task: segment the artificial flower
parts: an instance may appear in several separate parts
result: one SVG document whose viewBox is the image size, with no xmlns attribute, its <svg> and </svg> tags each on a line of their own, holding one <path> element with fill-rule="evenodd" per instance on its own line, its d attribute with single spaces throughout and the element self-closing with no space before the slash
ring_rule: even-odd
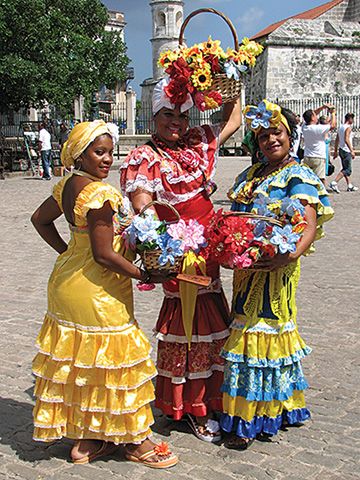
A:
<svg viewBox="0 0 360 480">
<path fill-rule="evenodd" d="M 254 56 L 258 56 L 259 55 L 263 52 L 264 48 L 262 45 L 254 41 L 250 40 L 249 39 L 248 37 L 244 37 L 242 41 L 242 44 L 240 48 L 246 51 L 252 55 Z"/>
<path fill-rule="evenodd" d="M 136 283 L 136 286 L 139 291 L 150 291 L 156 288 L 156 285 L 153 283 L 144 283 L 139 281 L 139 282 Z"/>
<path fill-rule="evenodd" d="M 293 232 L 292 226 L 288 224 L 283 227 L 274 226 L 273 231 L 273 235 L 270 240 L 273 245 L 277 245 L 281 254 L 287 253 L 288 252 L 292 253 L 296 251 L 296 243 L 300 240 L 300 235 Z"/>
<path fill-rule="evenodd" d="M 262 100 L 257 107 L 253 106 L 249 108 L 245 115 L 247 119 L 251 120 L 251 128 L 256 129 L 262 127 L 266 129 L 270 128 L 270 120 L 272 117 L 273 113 L 271 110 L 267 110 L 266 105 Z"/>
<path fill-rule="evenodd" d="M 220 45 L 222 43 L 218 40 L 212 40 L 211 36 L 209 36 L 207 41 L 202 43 L 202 49 L 206 55 L 207 54 L 213 55 L 219 57 L 224 57 L 225 55 L 224 51 L 223 50 Z"/>
<path fill-rule="evenodd" d="M 167 456 L 171 455 L 172 452 L 171 452 L 167 443 L 165 442 L 161 442 L 154 447 L 154 452 L 159 456 Z"/>
<path fill-rule="evenodd" d="M 168 50 L 162 53 L 161 53 L 158 61 L 158 65 L 164 68 L 167 68 L 170 64 L 178 59 L 180 53 L 179 50 L 171 51 L 173 50 Z"/>
<path fill-rule="evenodd" d="M 187 78 L 178 76 L 176 79 L 172 79 L 169 83 L 164 89 L 165 93 L 169 98 L 171 103 L 175 105 L 182 105 L 187 100 L 189 91 L 188 90 L 189 84 Z"/>
<path fill-rule="evenodd" d="M 144 216 L 138 215 L 134 217 L 132 224 L 133 227 L 136 231 L 138 240 L 141 242 L 147 242 L 156 241 L 159 235 L 157 229 L 161 226 L 162 222 L 156 218 L 154 214 L 148 214 Z"/>
<path fill-rule="evenodd" d="M 168 263 L 174 266 L 176 257 L 180 257 L 184 255 L 184 251 L 181 247 L 182 243 L 181 240 L 177 240 L 172 238 L 168 233 L 166 233 L 159 236 L 157 240 L 158 245 L 162 252 L 159 257 L 158 262 L 160 266 L 164 266 Z"/>
<path fill-rule="evenodd" d="M 193 85 L 199 90 L 201 91 L 206 90 L 211 86 L 212 82 L 211 70 L 208 64 L 206 64 L 201 68 L 195 70 L 191 77 Z"/>
<path fill-rule="evenodd" d="M 204 96 L 204 98 L 206 109 L 214 109 L 220 107 L 222 104 L 222 97 L 220 93 L 215 91 L 208 91 Z"/>
<path fill-rule="evenodd" d="M 248 251 L 245 251 L 242 255 L 238 256 L 234 259 L 234 266 L 238 268 L 243 269 L 248 268 L 253 265 L 254 261 L 253 260 L 250 256 Z"/>
<path fill-rule="evenodd" d="M 173 239 L 181 241 L 181 247 L 185 253 L 191 250 L 195 251 L 205 244 L 204 231 L 204 226 L 200 224 L 196 220 L 190 219 L 187 224 L 182 218 L 180 221 L 175 224 L 170 225 L 167 230 L 167 232 Z"/>
<path fill-rule="evenodd" d="M 301 215 L 303 215 L 305 211 L 305 207 L 304 207 L 299 199 L 295 198 L 286 197 L 282 200 L 280 209 L 281 213 L 284 213 L 290 217 L 294 216 L 297 212 Z"/>
<path fill-rule="evenodd" d="M 196 91 L 194 95 L 194 103 L 196 107 L 199 111 L 205 111 L 206 105 L 205 99 L 205 95 L 201 92 L 200 91 Z"/>
</svg>

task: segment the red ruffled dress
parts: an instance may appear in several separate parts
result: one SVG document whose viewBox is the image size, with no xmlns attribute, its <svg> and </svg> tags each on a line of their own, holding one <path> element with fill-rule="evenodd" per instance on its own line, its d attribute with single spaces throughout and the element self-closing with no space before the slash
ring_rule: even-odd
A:
<svg viewBox="0 0 360 480">
<path fill-rule="evenodd" d="M 228 335 L 229 311 L 219 277 L 219 268 L 213 261 L 207 260 L 207 273 L 213 280 L 208 288 L 199 287 L 193 323 L 191 348 L 189 350 L 182 320 L 182 312 L 178 281 L 173 280 L 163 284 L 165 296 L 155 329 L 155 334 L 158 339 L 156 397 L 155 406 L 178 421 L 186 412 L 198 416 L 204 416 L 213 411 L 222 410 L 222 396 L 220 390 L 223 379 L 224 361 L 219 355 Z M 153 194 L 154 199 L 167 202 L 174 206 L 184 220 L 195 219 L 206 226 L 213 213 L 213 204 L 206 195 L 204 178 L 211 180 L 215 173 L 218 150 L 219 127 L 206 125 L 190 129 L 184 137 L 184 149 L 195 149 L 200 155 L 200 162 L 198 168 L 190 173 L 175 160 L 160 155 L 147 145 L 136 148 L 129 154 L 120 168 L 122 190 L 126 196 L 139 189 L 145 190 Z M 162 207 L 158 212 L 160 218 L 173 219 L 173 214 Z"/>
</svg>

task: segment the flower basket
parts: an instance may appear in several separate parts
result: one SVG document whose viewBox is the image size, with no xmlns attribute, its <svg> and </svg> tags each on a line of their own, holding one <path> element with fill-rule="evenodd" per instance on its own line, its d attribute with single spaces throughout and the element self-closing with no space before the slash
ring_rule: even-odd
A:
<svg viewBox="0 0 360 480">
<path fill-rule="evenodd" d="M 160 265 L 159 259 L 162 254 L 162 250 L 160 248 L 156 248 L 151 250 L 143 250 L 138 252 L 141 258 L 144 267 L 146 271 L 150 273 L 155 271 L 160 273 L 160 271 L 165 272 L 169 274 L 176 274 L 180 272 L 182 264 L 183 259 L 183 255 L 175 257 L 173 264 L 168 261 L 165 265 Z M 139 215 L 143 215 L 151 206 L 157 205 L 165 207 L 172 211 L 176 219 L 172 221 L 164 221 L 165 225 L 170 225 L 176 223 L 180 220 L 180 216 L 176 209 L 170 204 L 166 202 L 152 201 L 143 207 L 139 214 Z"/>
<path fill-rule="evenodd" d="M 241 92 L 242 81 L 232 78 L 228 78 L 226 74 L 222 73 L 215 73 L 212 84 L 208 90 L 220 93 L 222 98 L 222 103 L 227 103 L 239 97 Z M 204 8 L 193 11 L 189 14 L 184 21 L 181 27 L 179 35 L 179 45 L 180 47 L 184 45 L 184 32 L 190 20 L 195 16 L 202 13 L 212 13 L 221 17 L 227 24 L 231 31 L 233 37 L 235 50 L 239 52 L 239 42 L 236 30 L 230 19 L 224 13 L 212 8 Z"/>
<path fill-rule="evenodd" d="M 213 258 L 217 263 L 225 268 L 256 269 L 256 262 L 263 256 L 272 257 L 278 253 L 282 254 L 296 251 L 296 246 L 306 225 L 304 208 L 299 200 L 291 199 L 287 197 L 282 200 L 267 199 L 264 197 L 256 204 L 261 213 L 249 212 L 224 212 L 220 210 L 216 213 L 210 223 L 205 236 L 207 243 L 203 256 Z"/>
</svg>

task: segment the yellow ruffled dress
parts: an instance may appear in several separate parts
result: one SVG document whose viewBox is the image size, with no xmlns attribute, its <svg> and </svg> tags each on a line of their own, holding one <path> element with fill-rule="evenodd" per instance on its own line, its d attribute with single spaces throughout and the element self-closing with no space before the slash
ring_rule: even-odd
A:
<svg viewBox="0 0 360 480">
<path fill-rule="evenodd" d="M 87 226 L 87 214 L 89 210 L 101 208 L 108 201 L 116 214 L 123 218 L 127 215 L 121 194 L 110 185 L 100 182 L 92 182 L 84 187 L 78 196 L 74 205 L 75 226 L 70 226 L 71 238 L 67 250 L 58 257 L 48 285 L 48 308 L 45 319 L 37 340 L 39 351 L 33 362 L 33 372 L 36 377 L 35 394 L 37 398 L 34 410 L 34 440 L 47 442 L 64 437 L 75 439 L 98 439 L 115 443 L 139 443 L 151 433 L 150 427 L 154 421 L 149 403 L 154 399 L 154 390 L 151 380 L 157 373 L 150 356 L 151 346 L 134 317 L 131 279 L 105 269 L 94 261 Z M 61 209 L 63 187 L 70 176 L 61 180 L 54 188 L 53 195 Z M 113 250 L 126 257 L 126 252 L 120 234 L 114 234 Z"/>
</svg>

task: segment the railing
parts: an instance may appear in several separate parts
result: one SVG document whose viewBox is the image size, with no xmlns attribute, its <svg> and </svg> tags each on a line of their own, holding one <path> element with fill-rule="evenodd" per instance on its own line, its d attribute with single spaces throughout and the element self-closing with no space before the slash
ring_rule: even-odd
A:
<svg viewBox="0 0 360 480">
<path fill-rule="evenodd" d="M 353 131 L 360 131 L 360 95 L 352 96 L 324 95 L 324 96 L 312 98 L 292 99 L 284 99 L 278 98 L 271 100 L 278 104 L 293 111 L 295 113 L 301 116 L 306 110 L 315 109 L 326 103 L 333 104 L 336 108 L 338 124 L 342 123 L 346 114 L 349 113 L 354 113 L 354 118 Z"/>
</svg>

